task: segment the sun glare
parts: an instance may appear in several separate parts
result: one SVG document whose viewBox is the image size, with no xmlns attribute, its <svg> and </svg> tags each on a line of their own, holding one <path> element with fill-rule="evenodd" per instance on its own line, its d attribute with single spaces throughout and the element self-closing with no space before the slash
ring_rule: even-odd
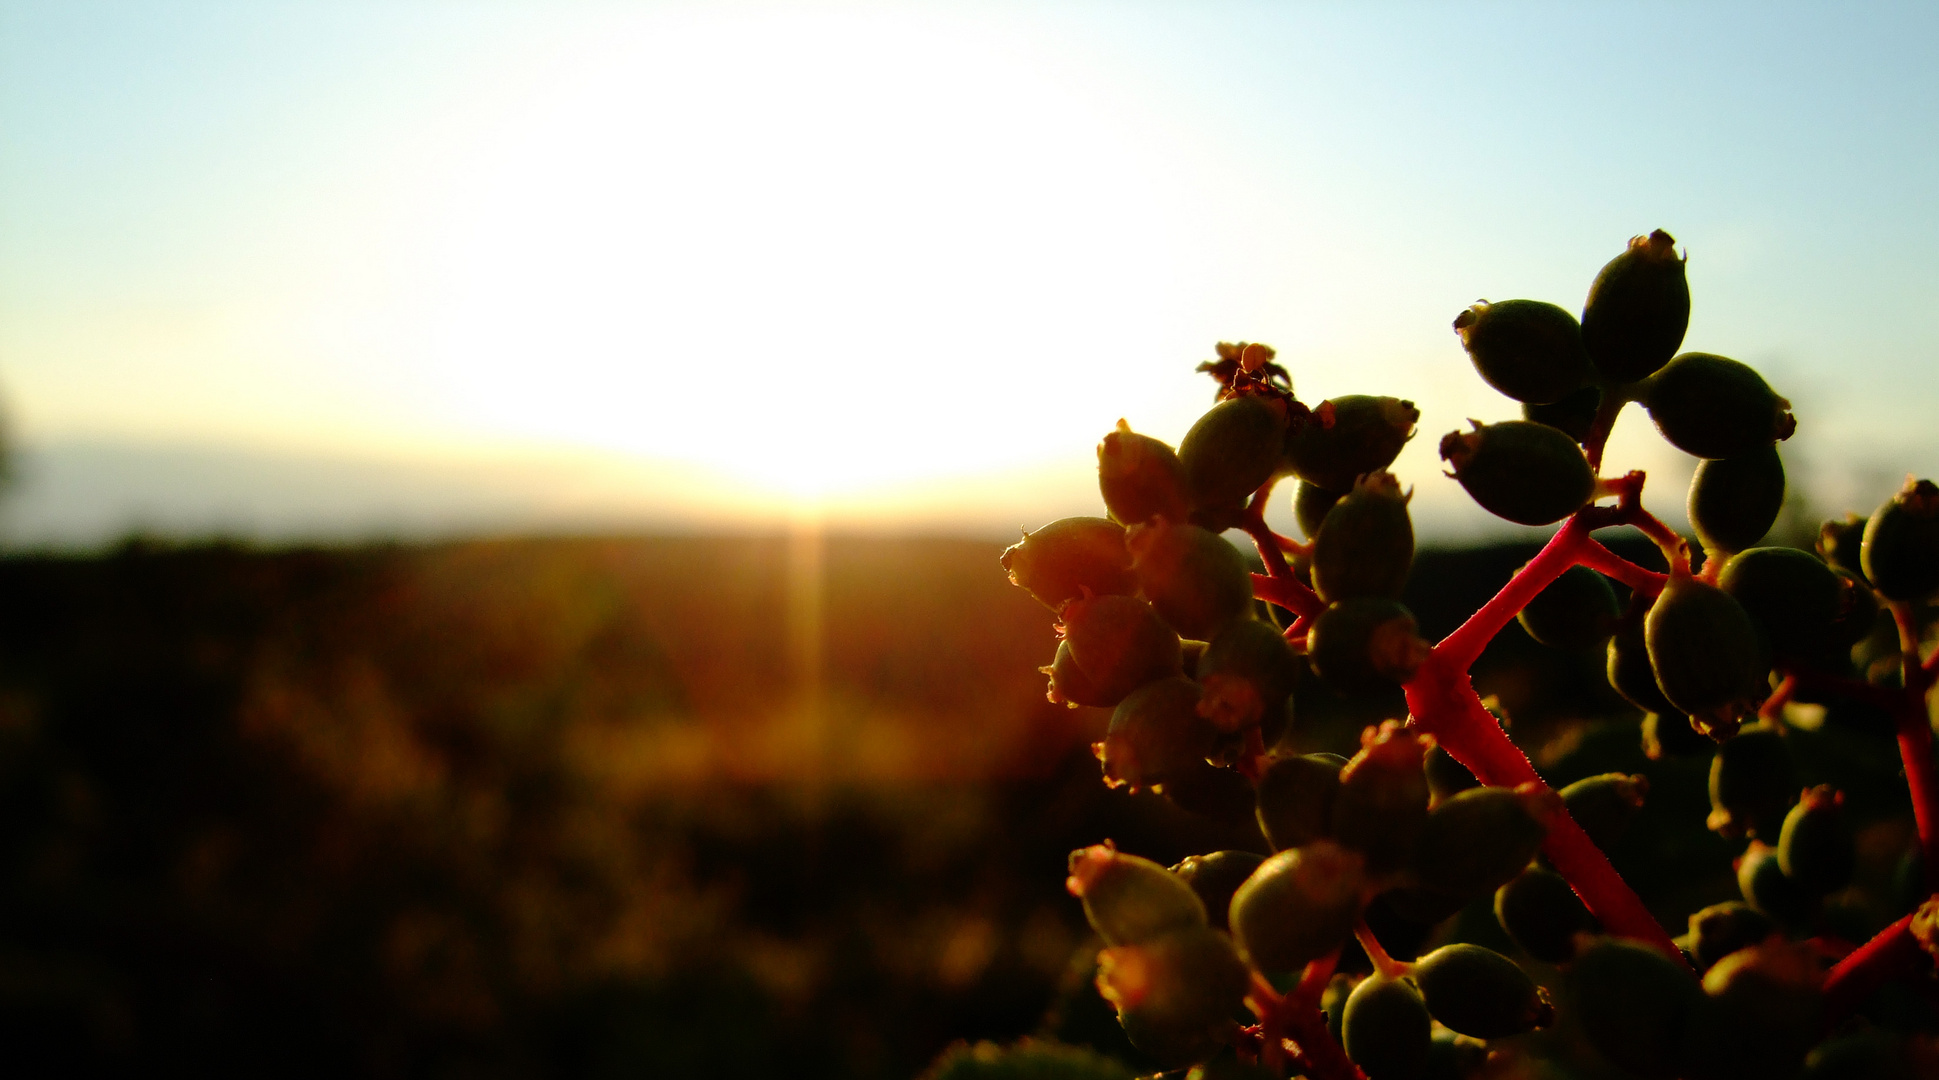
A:
<svg viewBox="0 0 1939 1080">
<path fill-rule="evenodd" d="M 1090 101 L 1069 67 L 1020 54 L 1021 45 L 940 21 L 819 14 L 798 19 L 650 21 L 575 55 L 482 136 L 436 215 L 432 342 L 441 397 L 453 419 L 526 438 L 561 441 L 704 465 L 794 499 L 824 500 L 924 478 L 979 473 L 1070 454 L 1068 408 L 1098 369 L 1073 357 L 1135 357 L 1150 351 L 1151 320 L 1188 275 L 1170 170 L 1139 137 Z"/>
</svg>

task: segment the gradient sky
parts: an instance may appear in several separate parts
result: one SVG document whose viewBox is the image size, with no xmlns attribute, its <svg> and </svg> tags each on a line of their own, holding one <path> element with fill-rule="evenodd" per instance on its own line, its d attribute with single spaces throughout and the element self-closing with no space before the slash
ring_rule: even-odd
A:
<svg viewBox="0 0 1939 1080">
<path fill-rule="evenodd" d="M 1752 362 L 1795 404 L 1801 430 L 1784 449 L 1795 487 L 1823 512 L 1874 505 L 1908 471 L 1939 473 L 1939 114 L 1939 6 L 1769 4 L 897 4 L 0 1 L 0 383 L 24 475 L 0 521 L 16 542 L 90 543 L 128 527 L 293 537 L 609 526 L 713 527 L 817 513 L 843 523 L 987 531 L 1095 509 L 1093 445 L 1117 418 L 1174 442 L 1210 400 L 1210 382 L 1190 370 L 1221 337 L 1274 343 L 1306 399 L 1359 391 L 1413 397 L 1424 409 L 1420 435 L 1398 464 L 1429 536 L 1505 533 L 1440 474 L 1433 446 L 1447 429 L 1517 412 L 1473 375 L 1448 322 L 1475 298 L 1536 297 L 1576 308 L 1595 270 L 1634 233 L 1665 227 L 1689 250 L 1694 313 L 1686 345 Z M 1620 424 L 1609 463 L 1653 470 L 1649 505 L 1676 517 L 1692 463 L 1664 447 L 1638 409 Z"/>
</svg>

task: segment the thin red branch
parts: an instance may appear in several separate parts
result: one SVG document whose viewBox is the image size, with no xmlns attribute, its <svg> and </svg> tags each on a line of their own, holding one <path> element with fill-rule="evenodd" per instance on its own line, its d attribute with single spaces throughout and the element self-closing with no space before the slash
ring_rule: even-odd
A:
<svg viewBox="0 0 1939 1080">
<path fill-rule="evenodd" d="M 1355 927 L 1355 937 L 1368 957 L 1376 973 L 1387 978 L 1399 978 L 1408 974 L 1411 969 L 1411 965 L 1392 958 L 1362 917 Z"/>
<path fill-rule="evenodd" d="M 1628 396 L 1618 391 L 1615 387 L 1604 385 L 1601 389 L 1601 397 L 1596 414 L 1582 444 L 1592 470 L 1599 470 L 1606 442 L 1618 415 L 1629 400 Z"/>
<path fill-rule="evenodd" d="M 1919 657 L 1919 632 L 1912 605 L 1901 600 L 1888 603 L 1899 632 L 1901 648 L 1901 668 L 1904 685 L 1895 710 L 1897 737 L 1920 840 L 1926 889 L 1939 888 L 1939 770 L 1935 770 L 1932 751 L 1933 737 L 1925 698 L 1932 681 Z"/>
<path fill-rule="evenodd" d="M 1587 526 L 1579 516 L 1571 519 L 1550 540 L 1536 557 L 1518 571 L 1499 592 L 1435 647 L 1434 652 L 1450 666 L 1464 670 L 1472 665 L 1492 638 L 1550 583 L 1573 564 L 1580 541 L 1587 538 Z"/>
<path fill-rule="evenodd" d="M 1865 944 L 1852 951 L 1830 969 L 1823 986 L 1823 1017 L 1827 1029 L 1834 1027 L 1854 1012 L 1882 987 L 1893 980 L 1919 972 L 1930 966 L 1930 959 L 1909 930 L 1914 915 L 1909 914 L 1889 926 Z"/>
<path fill-rule="evenodd" d="M 1276 481 L 1269 480 L 1255 492 L 1248 503 L 1242 524 L 1268 570 L 1266 575 L 1252 574 L 1253 591 L 1256 598 L 1279 606 L 1299 616 L 1313 616 L 1324 610 L 1326 606 L 1311 589 L 1299 582 L 1286 561 L 1283 543 L 1294 543 L 1274 532 L 1266 523 L 1264 514 Z"/>
<path fill-rule="evenodd" d="M 1647 569 L 1617 555 L 1595 540 L 1585 537 L 1577 554 L 1577 562 L 1601 573 L 1645 596 L 1655 596 L 1668 581 L 1668 575 Z"/>
<path fill-rule="evenodd" d="M 1259 574 L 1252 574 L 1253 593 L 1256 598 L 1286 609 L 1299 617 L 1315 616 L 1324 611 L 1326 606 L 1313 591 L 1291 576 L 1280 578 Z"/>
<path fill-rule="evenodd" d="M 1513 743 L 1478 698 L 1466 669 L 1452 665 L 1438 648 L 1404 688 L 1414 723 L 1431 735 L 1484 784 L 1513 787 L 1530 782 L 1543 783 L 1525 754 Z M 1580 826 L 1565 811 L 1557 810 L 1542 848 L 1553 865 L 1570 883 L 1587 908 L 1613 934 L 1640 940 L 1687 965 L 1683 954 Z"/>
<path fill-rule="evenodd" d="M 1798 687 L 1799 679 L 1795 673 L 1786 672 L 1777 687 L 1775 687 L 1758 710 L 1760 719 L 1768 723 L 1776 724 L 1781 722 L 1784 707 L 1793 697 Z"/>
<path fill-rule="evenodd" d="M 1324 1015 L 1318 1008 L 1317 998 L 1298 993 L 1281 996 L 1255 971 L 1247 1003 L 1261 1019 L 1262 1057 L 1271 1062 L 1285 1055 L 1280 1039 L 1289 1037 L 1297 1047 L 1299 1062 L 1313 1080 L 1365 1080 L 1365 1076 L 1352 1062 L 1327 1028 Z"/>
</svg>

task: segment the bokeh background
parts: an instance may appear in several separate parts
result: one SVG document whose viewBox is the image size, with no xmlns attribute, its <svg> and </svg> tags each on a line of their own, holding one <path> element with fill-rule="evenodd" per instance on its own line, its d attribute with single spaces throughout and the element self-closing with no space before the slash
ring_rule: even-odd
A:
<svg viewBox="0 0 1939 1080">
<path fill-rule="evenodd" d="M 1452 628 L 1540 539 L 1475 509 L 1433 456 L 1441 432 L 1517 411 L 1472 375 L 1448 323 L 1478 296 L 1578 303 L 1596 269 L 1633 234 L 1664 227 L 1690 252 L 1691 346 L 1751 362 L 1794 404 L 1800 434 L 1783 448 L 1793 499 L 1776 539 L 1798 542 L 1821 515 L 1874 506 L 1907 472 L 1938 473 L 1939 329 L 1924 314 L 1938 296 L 1939 14 L 1930 5 L 874 3 L 0 1 L 0 389 L 11 478 L 0 523 L 0 1026 L 19 1061 L 72 1072 L 159 1061 L 278 1074 L 911 1076 L 947 1041 L 1049 1030 L 1109 1042 L 1081 1005 L 1083 921 L 1060 887 L 1064 854 L 1106 836 L 1160 859 L 1258 838 L 1100 787 L 1088 749 L 1104 717 L 1042 700 L 1050 614 L 1003 581 L 995 555 L 1020 526 L 1096 509 L 1093 445 L 1118 418 L 1174 442 L 1211 399 L 1194 367 L 1220 338 L 1274 343 L 1303 397 L 1394 393 L 1422 406 L 1421 434 L 1398 462 L 1426 545 L 1408 597 L 1430 630 Z M 1480 672 L 1552 778 L 1648 767 L 1669 809 L 1701 805 L 1701 772 L 1647 763 L 1589 660 L 1548 656 L 1511 630 Z M 1664 918 L 1729 893 L 1728 851 L 1648 831 L 1623 869 L 1660 882 Z M 1632 413 L 1611 442 L 1610 465 L 1651 471 L 1646 504 L 1676 522 L 1691 467 Z M 1321 703 L 1304 738 L 1341 746 L 1368 715 Z M 1878 805 L 1874 864 L 1889 865 L 1904 837 Z M 1827 768 L 1870 769 L 1868 751 L 1830 749 Z"/>
</svg>

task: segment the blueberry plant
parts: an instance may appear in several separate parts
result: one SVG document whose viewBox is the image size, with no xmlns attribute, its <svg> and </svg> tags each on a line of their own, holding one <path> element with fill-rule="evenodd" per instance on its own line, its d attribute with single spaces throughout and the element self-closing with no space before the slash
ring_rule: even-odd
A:
<svg viewBox="0 0 1939 1080">
<path fill-rule="evenodd" d="M 1776 445 L 1796 428 L 1790 405 L 1746 364 L 1680 349 L 1691 311 L 1685 259 L 1664 231 L 1634 239 L 1594 277 L 1581 316 L 1534 299 L 1475 303 L 1452 326 L 1480 378 L 1522 405 L 1523 418 L 1447 433 L 1438 446 L 1450 474 L 1481 507 L 1514 523 L 1560 526 L 1537 556 L 1451 634 L 1430 644 L 1401 600 L 1415 551 L 1406 490 L 1389 469 L 1420 417 L 1405 399 L 1354 395 L 1307 405 L 1268 345 L 1222 343 L 1203 369 L 1218 382 L 1216 403 L 1172 446 L 1120 423 L 1097 448 L 1104 517 L 1067 517 L 1029 533 L 1001 559 L 1011 579 L 1055 612 L 1060 641 L 1045 669 L 1051 700 L 1114 710 L 1097 752 L 1106 785 L 1160 793 L 1189 810 L 1245 801 L 1273 853 L 1213 851 L 1168 868 L 1102 841 L 1071 855 L 1068 887 L 1103 942 L 1095 982 L 1134 1046 L 1178 1075 L 1396 1079 L 1564 1070 L 1497 1042 L 1564 1020 L 1583 1035 L 1594 1069 L 1651 1078 L 1934 1075 L 1933 1043 L 1855 1016 L 1887 984 L 1929 982 L 1939 898 L 1929 899 L 1860 946 L 1836 940 L 1812 914 L 1854 878 L 1854 834 L 1837 789 L 1799 785 L 1788 746 L 1787 701 L 1855 702 L 1890 717 L 1916 821 L 1925 898 L 1939 866 L 1939 802 L 1928 700 L 1939 658 L 1921 656 L 1923 606 L 1939 589 L 1939 485 L 1911 481 L 1870 516 L 1826 523 L 1816 552 L 1757 545 L 1778 519 L 1786 484 Z M 1610 685 L 1642 711 L 1651 750 L 1714 744 L 1709 828 L 1749 843 L 1737 867 L 1743 900 L 1707 907 L 1673 938 L 1612 866 L 1601 845 L 1648 796 L 1643 778 L 1612 773 L 1552 791 L 1475 691 L 1469 671 L 1488 642 L 1516 618 L 1542 644 L 1605 649 Z M 1668 442 L 1698 459 L 1687 510 L 1704 557 L 1642 505 L 1644 474 L 1601 475 L 1602 449 L 1620 412 L 1638 402 Z M 1367 925 L 1368 905 L 1381 901 L 1433 922 L 1488 896 L 1518 958 L 1472 944 L 1445 945 L 1407 963 L 1391 957 Z M 1295 752 L 1299 688 L 1316 682 L 1342 694 L 1403 691 L 1407 716 L 1367 728 L 1353 757 Z M 1666 574 L 1619 556 L 1593 534 L 1633 526 L 1662 551 Z M 1263 516 L 1273 492 L 1290 479 L 1301 540 L 1277 534 Z M 1373 970 L 1355 982 L 1336 970 L 1355 941 Z M 1255 574 L 1223 532 L 1247 533 L 1266 571 Z M 1033 1072 L 1018 1058 L 1016 1075 L 1089 1075 L 1074 1063 Z"/>
</svg>

